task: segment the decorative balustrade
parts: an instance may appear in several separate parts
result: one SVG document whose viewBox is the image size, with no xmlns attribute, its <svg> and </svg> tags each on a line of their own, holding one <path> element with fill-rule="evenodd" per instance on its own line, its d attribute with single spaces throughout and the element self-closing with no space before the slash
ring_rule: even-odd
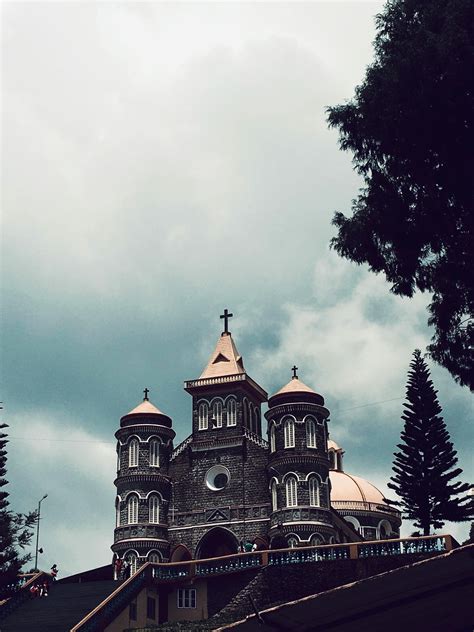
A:
<svg viewBox="0 0 474 632">
<path fill-rule="evenodd" d="M 399 515 L 400 511 L 395 508 L 385 504 L 361 501 L 336 501 L 332 500 L 331 504 L 335 509 L 344 514 L 344 510 L 352 510 L 384 512 L 393 515 Z"/>
<path fill-rule="evenodd" d="M 183 562 L 152 564 L 152 572 L 155 579 L 167 581 L 175 581 L 198 576 L 205 576 L 226 574 L 245 569 L 312 562 L 328 562 L 341 560 L 377 557 L 405 554 L 427 554 L 447 552 L 457 545 L 451 536 L 447 535 L 391 540 L 323 545 L 251 552 L 200 560 L 191 560 Z"/>
<path fill-rule="evenodd" d="M 25 601 L 31 598 L 30 589 L 33 585 L 42 583 L 46 580 L 51 582 L 51 576 L 48 572 L 40 571 L 39 572 L 31 575 L 30 578 L 23 582 L 11 587 L 12 588 L 10 597 L 8 594 L 0 606 L 0 621 L 8 616 L 15 610 Z"/>
</svg>

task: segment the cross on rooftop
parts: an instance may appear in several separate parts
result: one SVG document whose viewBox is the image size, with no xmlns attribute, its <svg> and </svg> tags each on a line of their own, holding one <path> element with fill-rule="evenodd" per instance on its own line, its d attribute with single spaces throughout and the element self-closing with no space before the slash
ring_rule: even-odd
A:
<svg viewBox="0 0 474 632">
<path fill-rule="evenodd" d="M 143 390 L 144 396 L 144 401 L 148 401 L 149 397 L 148 399 L 148 393 L 150 392 L 148 388 L 146 388 Z"/>
<path fill-rule="evenodd" d="M 298 367 L 295 365 L 294 365 L 291 370 L 293 371 L 293 374 L 292 379 L 297 379 L 298 377 L 296 371 L 297 373 Z"/>
<path fill-rule="evenodd" d="M 221 315 L 220 316 L 221 319 L 224 319 L 224 332 L 222 333 L 229 333 L 228 328 L 228 322 L 229 318 L 233 317 L 233 314 L 228 312 L 227 307 L 225 310 L 224 308 L 224 313 Z"/>
</svg>

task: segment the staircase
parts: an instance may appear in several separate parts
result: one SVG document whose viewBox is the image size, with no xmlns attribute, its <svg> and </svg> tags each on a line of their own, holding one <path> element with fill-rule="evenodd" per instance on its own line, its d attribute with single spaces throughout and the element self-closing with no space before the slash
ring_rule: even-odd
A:
<svg viewBox="0 0 474 632">
<path fill-rule="evenodd" d="M 85 616 L 114 591 L 119 586 L 119 582 L 109 580 L 103 581 L 70 584 L 56 583 L 51 584 L 48 597 L 38 597 L 29 599 L 21 605 L 0 623 L 0 632 L 67 632 Z"/>
</svg>

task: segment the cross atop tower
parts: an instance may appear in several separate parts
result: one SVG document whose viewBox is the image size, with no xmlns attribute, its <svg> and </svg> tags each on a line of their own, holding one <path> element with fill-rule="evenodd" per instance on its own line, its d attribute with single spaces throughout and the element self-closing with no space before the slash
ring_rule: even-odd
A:
<svg viewBox="0 0 474 632">
<path fill-rule="evenodd" d="M 144 401 L 148 401 L 149 400 L 148 395 L 149 391 L 150 392 L 148 388 L 146 388 L 143 390 L 144 396 Z"/>
<path fill-rule="evenodd" d="M 293 374 L 292 379 L 298 379 L 297 373 L 298 367 L 295 365 L 294 365 L 291 370 L 293 371 Z"/>
<path fill-rule="evenodd" d="M 224 312 L 221 316 L 220 314 L 220 319 L 224 319 L 224 332 L 222 333 L 229 333 L 228 328 L 228 321 L 232 316 L 233 318 L 233 314 L 228 312 L 228 308 L 224 309 Z"/>
</svg>

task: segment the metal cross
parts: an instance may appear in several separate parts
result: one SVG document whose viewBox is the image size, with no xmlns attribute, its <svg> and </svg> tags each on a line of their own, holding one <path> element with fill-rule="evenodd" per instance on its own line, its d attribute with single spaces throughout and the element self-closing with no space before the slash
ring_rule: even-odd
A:
<svg viewBox="0 0 474 632">
<path fill-rule="evenodd" d="M 233 317 L 233 314 L 228 312 L 227 308 L 225 309 L 224 310 L 224 314 L 220 315 L 220 319 L 224 319 L 224 332 L 222 333 L 229 333 L 228 328 L 228 322 L 229 318 Z"/>
<path fill-rule="evenodd" d="M 144 396 L 144 401 L 148 401 L 148 396 L 149 390 L 150 389 L 146 388 L 143 390 Z"/>
<path fill-rule="evenodd" d="M 291 370 L 293 371 L 293 378 L 291 379 L 294 379 L 298 377 L 296 373 L 298 369 L 299 368 L 295 366 L 297 365 L 294 365 Z"/>
</svg>

